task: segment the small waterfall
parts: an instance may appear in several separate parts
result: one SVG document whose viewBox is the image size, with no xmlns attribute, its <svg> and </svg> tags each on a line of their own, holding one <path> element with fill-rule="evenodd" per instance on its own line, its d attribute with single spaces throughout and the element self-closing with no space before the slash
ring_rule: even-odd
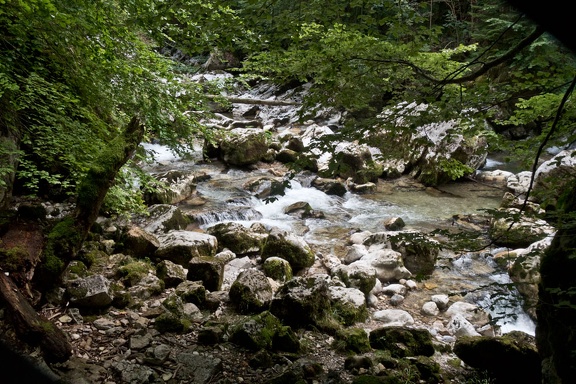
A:
<svg viewBox="0 0 576 384">
<path fill-rule="evenodd" d="M 191 215 L 194 221 L 198 223 L 201 226 L 208 226 L 215 223 L 229 221 L 254 221 L 262 218 L 262 214 L 253 208 L 247 207 L 231 207 L 223 210 L 211 210 L 193 214 Z"/>
</svg>

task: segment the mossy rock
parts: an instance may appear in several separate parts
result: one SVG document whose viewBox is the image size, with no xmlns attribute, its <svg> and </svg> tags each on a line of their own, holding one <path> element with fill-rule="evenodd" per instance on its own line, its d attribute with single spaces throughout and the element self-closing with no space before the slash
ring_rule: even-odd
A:
<svg viewBox="0 0 576 384">
<path fill-rule="evenodd" d="M 369 338 L 368 333 L 364 330 L 360 328 L 348 328 L 346 329 L 342 329 L 336 332 L 335 338 L 334 345 L 338 350 L 354 353 L 365 353 L 371 351 L 372 349 L 369 342 Z"/>
<path fill-rule="evenodd" d="M 313 250 L 302 239 L 292 234 L 275 229 L 270 233 L 263 247 L 261 255 L 263 261 L 274 256 L 279 257 L 288 261 L 294 273 L 313 265 L 315 258 Z"/>
<path fill-rule="evenodd" d="M 431 335 L 427 330 L 421 329 L 415 329 L 399 327 L 385 327 L 372 330 L 369 337 L 372 348 L 386 350 L 390 351 L 391 355 L 398 358 L 423 355 L 424 356 L 431 356 L 435 353 Z"/>
<path fill-rule="evenodd" d="M 185 325 L 180 317 L 170 312 L 165 312 L 156 318 L 154 325 L 155 329 L 162 333 L 170 332 L 175 333 L 182 333 L 185 329 Z"/>
<path fill-rule="evenodd" d="M 230 341 L 242 347 L 255 351 L 262 349 L 272 350 L 273 341 L 276 334 L 280 331 L 284 333 L 287 332 L 282 327 L 280 320 L 268 311 L 265 311 L 260 314 L 244 319 L 234 325 L 231 330 Z"/>
<path fill-rule="evenodd" d="M 263 270 L 266 276 L 273 279 L 277 281 L 284 282 L 292 279 L 293 275 L 292 269 L 289 262 L 283 258 L 277 257 L 269 257 L 264 261 L 263 266 Z"/>
<path fill-rule="evenodd" d="M 477 369 L 488 371 L 491 376 L 502 382 L 541 383 L 541 359 L 536 348 L 534 337 L 519 331 L 514 331 L 499 337 L 459 337 L 454 346 L 454 353 L 468 365 Z"/>
</svg>

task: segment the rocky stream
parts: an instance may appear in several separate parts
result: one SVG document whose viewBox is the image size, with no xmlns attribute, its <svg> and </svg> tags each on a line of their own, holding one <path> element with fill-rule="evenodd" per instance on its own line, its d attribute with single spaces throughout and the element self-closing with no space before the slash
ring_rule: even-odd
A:
<svg viewBox="0 0 576 384">
<path fill-rule="evenodd" d="M 99 383 L 436 383 L 539 382 L 539 361 L 533 338 L 535 330 L 533 309 L 539 252 L 546 247 L 554 230 L 534 216 L 515 224 L 489 217 L 482 209 L 515 209 L 530 176 L 508 172 L 477 150 L 464 150 L 462 143 L 442 133 L 443 125 L 426 128 L 438 158 L 468 151 L 469 165 L 484 164 L 472 178 L 428 188 L 419 179 L 435 159 L 420 154 L 378 163 L 378 149 L 347 141 L 336 147 L 341 164 L 340 173 L 327 174 L 328 154 L 318 152 L 310 143 L 338 127 L 341 115 L 322 110 L 306 123 L 298 120 L 298 102 L 304 89 L 281 92 L 275 87 L 260 85 L 250 90 L 238 89 L 235 98 L 271 101 L 270 105 L 235 103 L 224 113 L 218 113 L 205 124 L 231 134 L 215 144 L 198 143 L 191 156 L 179 157 L 160 144 L 143 144 L 143 148 L 154 152 L 155 162 L 141 166 L 156 178 L 168 182 L 171 189 L 149 196 L 149 215 L 118 219 L 101 218 L 77 260 L 69 265 L 61 288 L 45 293 L 40 312 L 67 333 L 74 350 L 69 360 L 55 363 L 38 348 L 19 342 L 4 310 L 0 310 L 1 338 L 41 367 L 44 379 L 28 379 L 32 371 L 16 371 L 6 383 L 42 382 Z M 450 239 L 436 229 L 454 233 L 475 232 L 483 239 L 499 239 L 477 251 L 450 249 Z M 295 173 L 284 163 L 309 151 L 317 162 L 311 169 Z M 65 204 L 43 203 L 48 221 L 62 216 L 72 208 Z M 503 227 L 518 231 L 504 239 L 497 232 Z M 213 80 L 227 75 L 204 75 L 195 81 Z"/>
</svg>

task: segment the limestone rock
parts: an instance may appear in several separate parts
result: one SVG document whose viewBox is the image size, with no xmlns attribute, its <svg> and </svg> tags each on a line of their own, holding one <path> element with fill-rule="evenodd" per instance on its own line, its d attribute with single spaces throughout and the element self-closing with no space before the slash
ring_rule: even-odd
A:
<svg viewBox="0 0 576 384">
<path fill-rule="evenodd" d="M 155 257 L 161 260 L 168 260 L 187 268 L 189 263 L 192 258 L 197 257 L 213 256 L 216 254 L 218 245 L 217 238 L 211 235 L 197 232 L 179 230 L 174 230 L 158 236 L 161 245 L 155 254 Z"/>
<path fill-rule="evenodd" d="M 384 327 L 375 329 L 371 331 L 369 337 L 372 348 L 390 351 L 392 357 L 400 358 L 416 356 L 432 356 L 435 351 L 432 342 L 432 336 L 426 329 L 415 329 L 400 327 Z"/>
<path fill-rule="evenodd" d="M 231 303 L 237 308 L 240 313 L 253 313 L 262 311 L 268 307 L 272 299 L 272 288 L 265 274 L 259 270 L 249 269 L 240 273 L 235 281 L 232 285 L 229 293 Z"/>
<path fill-rule="evenodd" d="M 262 227 L 252 225 L 249 229 L 242 224 L 231 222 L 220 223 L 208 228 L 207 231 L 210 235 L 214 236 L 218 239 L 219 250 L 227 249 L 240 256 L 252 253 L 259 252 L 268 234 L 262 231 Z"/>
<path fill-rule="evenodd" d="M 201 257 L 195 257 L 189 262 L 188 269 L 187 279 L 193 281 L 202 281 L 206 289 L 210 291 L 217 291 L 221 289 L 223 281 L 224 269 L 224 264 L 219 260 L 213 257 L 207 256 L 203 256 Z"/>
<path fill-rule="evenodd" d="M 294 272 L 297 272 L 304 268 L 312 266 L 314 262 L 315 256 L 309 245 L 301 238 L 291 233 L 274 228 L 270 233 L 262 250 L 262 260 L 275 256 L 283 258 L 289 262 Z"/>
<path fill-rule="evenodd" d="M 95 308 L 101 308 L 109 306 L 113 300 L 113 294 L 110 288 L 110 281 L 101 275 L 94 275 L 81 279 L 73 280 L 68 282 L 67 291 L 70 296 L 70 304 L 77 306 Z"/>
<path fill-rule="evenodd" d="M 395 326 L 409 326 L 414 324 L 415 322 L 412 316 L 407 312 L 403 310 L 395 309 L 387 309 L 374 312 L 372 316 L 374 320 L 381 322 L 386 326 L 390 327 Z"/>
</svg>

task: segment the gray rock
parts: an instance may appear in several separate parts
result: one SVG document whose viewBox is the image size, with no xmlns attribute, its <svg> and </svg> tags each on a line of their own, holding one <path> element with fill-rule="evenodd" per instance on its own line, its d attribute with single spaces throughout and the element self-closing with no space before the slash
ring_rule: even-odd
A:
<svg viewBox="0 0 576 384">
<path fill-rule="evenodd" d="M 146 333 L 143 335 L 135 335 L 131 337 L 130 336 L 129 344 L 130 348 L 134 350 L 141 350 L 149 346 L 152 341 L 152 337 L 150 333 Z"/>
<path fill-rule="evenodd" d="M 249 228 L 239 223 L 228 222 L 226 223 L 220 223 L 210 227 L 207 230 L 208 233 L 214 236 L 218 239 L 219 250 L 227 249 L 237 255 L 241 256 L 258 252 L 261 250 L 262 245 L 268 236 L 267 232 L 264 232 L 259 226 L 253 226 Z"/>
<path fill-rule="evenodd" d="M 387 309 L 374 312 L 372 316 L 374 320 L 384 323 L 385 326 L 406 326 L 413 325 L 415 322 L 412 316 L 407 312 L 403 310 L 395 309 Z"/>
<path fill-rule="evenodd" d="M 67 291 L 70 296 L 70 304 L 76 306 L 96 308 L 101 308 L 109 306 L 113 300 L 113 294 L 110 288 L 110 281 L 101 275 L 94 275 L 85 278 L 69 281 L 67 287 Z"/>
<path fill-rule="evenodd" d="M 231 130 L 228 134 L 223 137 L 220 143 L 221 155 L 223 161 L 232 165 L 239 165 L 243 166 L 258 163 L 266 154 L 269 147 L 269 142 L 265 131 L 257 128 L 236 128 Z"/>
<path fill-rule="evenodd" d="M 195 257 L 213 256 L 216 254 L 218 245 L 217 238 L 211 235 L 197 232 L 179 230 L 174 230 L 167 233 L 159 235 L 158 238 L 161 244 L 159 248 L 155 253 L 155 257 L 162 260 L 168 260 L 188 268 L 190 260 Z"/>
<path fill-rule="evenodd" d="M 183 229 L 188 225 L 188 221 L 180 209 L 172 205 L 162 204 L 159 204 L 148 207 L 149 214 L 150 215 L 140 220 L 140 226 L 147 232 L 156 235 L 165 233 L 171 230 L 178 230 Z"/>
<path fill-rule="evenodd" d="M 273 295 L 272 288 L 268 279 L 264 273 L 258 270 L 253 269 L 249 269 L 240 273 L 230 289 L 230 302 L 237 308 L 240 313 L 251 313 L 260 312 L 269 306 Z"/>
<path fill-rule="evenodd" d="M 201 281 L 206 289 L 210 291 L 217 291 L 221 289 L 224 275 L 224 264 L 219 260 L 214 257 L 206 256 L 201 257 L 195 257 L 188 263 L 188 270 L 187 279 L 193 281 Z"/>
<path fill-rule="evenodd" d="M 365 294 L 356 288 L 350 288 L 335 286 L 330 286 L 328 291 L 333 311 L 335 316 L 340 319 L 343 324 L 348 326 L 358 322 L 364 322 L 368 316 L 366 304 Z"/>
<path fill-rule="evenodd" d="M 421 313 L 427 316 L 437 316 L 439 313 L 439 309 L 435 302 L 431 301 L 424 303 L 421 309 Z"/>
<path fill-rule="evenodd" d="M 283 258 L 289 262 L 292 268 L 295 273 L 304 268 L 312 266 L 316 257 L 309 245 L 301 238 L 291 233 L 276 228 L 272 229 L 266 242 L 263 247 L 261 256 L 263 261 L 270 257 L 274 256 Z"/>
<path fill-rule="evenodd" d="M 168 260 L 162 260 L 156 267 L 156 271 L 157 277 L 161 279 L 164 283 L 166 288 L 174 287 L 185 281 L 187 272 L 181 265 L 172 262 Z"/>
<path fill-rule="evenodd" d="M 124 253 L 141 259 L 146 258 L 151 258 L 154 254 L 160 245 L 157 237 L 139 227 L 131 227 L 125 235 L 124 244 Z"/>
<path fill-rule="evenodd" d="M 441 311 L 448 307 L 449 300 L 450 300 L 448 295 L 444 294 L 437 294 L 439 295 L 434 295 L 431 297 L 431 301 L 433 301 Z"/>
<path fill-rule="evenodd" d="M 146 384 L 154 381 L 157 375 L 154 370 L 146 366 L 125 361 L 121 361 L 119 362 L 113 362 L 111 366 L 116 375 L 119 377 L 122 383 L 131 384 Z"/>
</svg>

